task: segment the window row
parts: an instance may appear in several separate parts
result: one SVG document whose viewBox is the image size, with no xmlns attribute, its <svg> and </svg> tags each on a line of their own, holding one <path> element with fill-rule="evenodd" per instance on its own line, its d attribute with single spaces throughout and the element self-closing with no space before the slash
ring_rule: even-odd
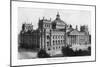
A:
<svg viewBox="0 0 100 67">
<path fill-rule="evenodd" d="M 45 24 L 45 28 L 46 27 L 50 28 L 50 24 Z"/>
<path fill-rule="evenodd" d="M 60 38 L 64 38 L 64 35 L 54 35 L 53 38 L 54 39 Z"/>
<path fill-rule="evenodd" d="M 64 44 L 64 40 L 53 40 L 53 45 L 57 45 Z M 47 46 L 51 46 L 50 42 L 47 42 Z"/>
<path fill-rule="evenodd" d="M 64 40 L 53 40 L 53 45 L 62 44 L 64 44 Z"/>
<path fill-rule="evenodd" d="M 61 49 L 63 47 L 61 46 L 56 46 L 58 47 L 53 47 L 53 50 Z M 52 48 L 48 48 L 48 50 L 52 50 Z"/>
</svg>

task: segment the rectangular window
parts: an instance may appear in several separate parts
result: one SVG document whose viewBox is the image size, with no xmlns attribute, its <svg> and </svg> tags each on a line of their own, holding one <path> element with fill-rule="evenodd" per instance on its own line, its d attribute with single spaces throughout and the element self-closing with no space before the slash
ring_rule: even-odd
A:
<svg viewBox="0 0 100 67">
<path fill-rule="evenodd" d="M 57 50 L 57 47 L 56 48 Z"/>
<path fill-rule="evenodd" d="M 55 47 L 52 48 L 55 50 Z"/>
<path fill-rule="evenodd" d="M 50 46 L 49 42 L 47 42 L 47 46 Z"/>
<path fill-rule="evenodd" d="M 51 50 L 49 47 L 48 50 Z"/>
<path fill-rule="evenodd" d="M 48 23 L 47 26 L 48 28 Z"/>
<path fill-rule="evenodd" d="M 46 27 L 47 27 L 46 23 L 45 26 Z"/>
<path fill-rule="evenodd" d="M 53 45 L 55 45 L 55 41 L 53 39 Z"/>
<path fill-rule="evenodd" d="M 54 35 L 53 38 L 54 40 Z"/>
</svg>

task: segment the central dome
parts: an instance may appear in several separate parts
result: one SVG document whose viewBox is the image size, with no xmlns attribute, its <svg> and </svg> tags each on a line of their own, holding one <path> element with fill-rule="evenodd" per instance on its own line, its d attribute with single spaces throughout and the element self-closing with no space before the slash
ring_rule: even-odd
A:
<svg viewBox="0 0 100 67">
<path fill-rule="evenodd" d="M 57 28 L 59 29 L 62 28 L 60 29 L 65 28 L 66 23 L 62 20 L 61 19 L 59 13 L 59 11 L 56 16 L 56 18 L 52 23 L 53 26 L 56 26 L 53 28 Z"/>
<path fill-rule="evenodd" d="M 59 11 L 56 16 L 56 19 L 52 22 L 55 23 L 58 25 L 65 25 L 65 22 L 62 20 L 60 18 Z"/>
</svg>

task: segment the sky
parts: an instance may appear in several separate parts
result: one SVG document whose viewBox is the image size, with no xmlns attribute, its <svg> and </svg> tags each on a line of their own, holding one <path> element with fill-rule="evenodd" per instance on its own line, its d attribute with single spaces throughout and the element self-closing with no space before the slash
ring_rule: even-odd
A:
<svg viewBox="0 0 100 67">
<path fill-rule="evenodd" d="M 88 25 L 89 31 L 90 33 L 91 31 L 91 12 L 90 11 L 78 10 L 64 9 L 55 9 L 41 8 L 31 8 L 23 7 L 19 7 L 18 10 L 18 32 L 20 32 L 22 24 L 26 22 L 27 23 L 32 23 L 33 25 L 33 29 L 34 29 L 38 28 L 38 24 L 39 18 L 42 19 L 43 17 L 47 19 L 50 19 L 50 17 L 52 21 L 55 20 L 57 13 L 58 12 L 59 12 L 61 20 L 65 21 L 66 24 L 72 24 L 73 28 L 75 28 L 77 24 L 78 28 L 82 25 Z"/>
</svg>

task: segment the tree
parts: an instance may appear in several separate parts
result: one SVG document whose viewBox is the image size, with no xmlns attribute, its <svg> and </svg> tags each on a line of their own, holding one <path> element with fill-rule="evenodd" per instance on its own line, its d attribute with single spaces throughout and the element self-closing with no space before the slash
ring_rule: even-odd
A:
<svg viewBox="0 0 100 67">
<path fill-rule="evenodd" d="M 88 50 L 91 51 L 91 47 L 88 47 Z"/>
<path fill-rule="evenodd" d="M 74 56 L 75 54 L 73 50 L 69 47 L 62 47 L 62 52 L 64 56 Z"/>
<path fill-rule="evenodd" d="M 47 58 L 51 56 L 45 51 L 46 50 L 41 49 L 38 53 L 38 57 L 41 58 Z"/>
</svg>

